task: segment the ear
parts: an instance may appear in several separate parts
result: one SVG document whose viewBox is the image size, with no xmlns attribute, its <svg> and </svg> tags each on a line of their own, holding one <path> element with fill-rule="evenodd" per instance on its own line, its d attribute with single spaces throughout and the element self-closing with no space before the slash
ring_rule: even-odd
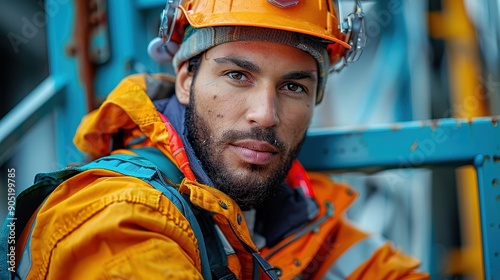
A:
<svg viewBox="0 0 500 280">
<path fill-rule="evenodd" d="M 179 70 L 176 76 L 176 80 L 175 87 L 176 95 L 180 103 L 186 105 L 189 103 L 190 91 L 191 86 L 193 79 L 192 75 L 188 72 L 188 63 L 184 62 L 179 69 Z"/>
</svg>

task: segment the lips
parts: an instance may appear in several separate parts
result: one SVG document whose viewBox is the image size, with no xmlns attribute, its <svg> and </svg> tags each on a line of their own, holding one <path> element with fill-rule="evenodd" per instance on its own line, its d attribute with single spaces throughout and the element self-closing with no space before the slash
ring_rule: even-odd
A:
<svg viewBox="0 0 500 280">
<path fill-rule="evenodd" d="M 229 146 L 232 151 L 239 157 L 244 161 L 251 164 L 264 165 L 269 164 L 278 154 L 278 149 L 272 145 L 266 142 L 253 140 L 246 140 L 244 141 L 238 141 L 233 143 Z"/>
</svg>

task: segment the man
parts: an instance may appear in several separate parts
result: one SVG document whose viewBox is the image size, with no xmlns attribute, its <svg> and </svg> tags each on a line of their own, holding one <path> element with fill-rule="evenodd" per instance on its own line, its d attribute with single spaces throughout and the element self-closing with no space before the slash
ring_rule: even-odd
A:
<svg viewBox="0 0 500 280">
<path fill-rule="evenodd" d="M 82 122 L 74 139 L 76 146 L 95 160 L 111 154 L 139 155 L 156 164 L 168 184 L 175 186 L 189 203 L 203 232 L 203 239 L 196 235 L 196 227 L 169 198 L 143 180 L 102 168 L 86 170 L 64 181 L 45 201 L 22 236 L 24 250 L 18 268 L 24 269 L 26 278 L 70 279 L 191 279 L 255 279 L 278 276 L 283 279 L 426 279 L 427 275 L 417 271 L 418 261 L 395 250 L 388 244 L 368 235 L 346 221 L 343 214 L 356 195 L 348 187 L 331 182 L 325 175 L 305 172 L 296 158 L 312 117 L 314 106 L 321 101 L 329 68 L 338 61 L 348 47 L 341 33 L 331 26 L 338 26 L 331 2 L 300 1 L 288 7 L 275 6 L 285 1 L 232 1 L 231 6 L 225 1 L 185 1 L 179 6 L 174 35 L 169 21 L 165 40 L 183 40 L 172 61 L 176 71 L 174 96 L 152 102 L 147 95 L 161 92 L 172 81 L 165 75 L 136 75 L 124 79 L 97 111 L 90 113 Z M 209 274 L 204 259 L 206 255 L 210 263 Z M 327 29 L 320 29 L 318 21 Z"/>
</svg>

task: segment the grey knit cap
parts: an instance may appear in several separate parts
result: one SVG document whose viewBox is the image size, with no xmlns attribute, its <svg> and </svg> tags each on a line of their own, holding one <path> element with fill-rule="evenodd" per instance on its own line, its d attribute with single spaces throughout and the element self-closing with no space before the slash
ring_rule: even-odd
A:
<svg viewBox="0 0 500 280">
<path fill-rule="evenodd" d="M 318 68 L 318 84 L 316 104 L 320 103 L 323 97 L 327 78 L 329 63 L 329 57 L 326 49 L 326 45 L 310 36 L 305 35 L 298 33 L 275 29 L 243 26 L 225 26 L 215 27 L 193 28 L 189 25 L 185 32 L 183 42 L 173 58 L 173 66 L 176 71 L 183 62 L 213 47 L 224 43 L 236 41 L 264 41 L 285 44 L 297 48 L 306 52 L 313 56 L 317 62 Z"/>
</svg>

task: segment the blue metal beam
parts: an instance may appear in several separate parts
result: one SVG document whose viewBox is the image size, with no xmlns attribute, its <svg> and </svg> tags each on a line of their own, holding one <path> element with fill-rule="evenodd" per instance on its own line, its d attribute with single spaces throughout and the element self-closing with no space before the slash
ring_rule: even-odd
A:
<svg viewBox="0 0 500 280">
<path fill-rule="evenodd" d="M 429 121 L 415 121 L 359 128 L 346 127 L 342 128 L 310 129 L 300 155 L 300 160 L 306 168 L 314 170 L 330 170 L 359 169 L 375 167 L 388 168 L 406 168 L 437 164 L 450 164 L 455 165 L 472 164 L 476 156 L 481 154 L 486 155 L 500 154 L 500 129 L 498 125 L 498 117 L 488 117 L 469 120 L 461 119 L 441 119 Z"/>
<path fill-rule="evenodd" d="M 150 8 L 165 7 L 165 4 L 168 2 L 165 0 L 136 0 L 135 7 L 143 9 Z M 160 10 L 159 9 L 158 14 L 162 11 Z"/>
<path fill-rule="evenodd" d="M 499 187 L 500 173 L 500 154 L 492 155 L 478 155 L 474 165 L 476 169 L 479 189 L 479 203 L 481 219 L 481 231 L 483 247 L 484 265 L 486 279 L 494 279 L 493 276 L 498 277 L 500 274 L 500 191 Z"/>
<path fill-rule="evenodd" d="M 62 78 L 50 76 L 40 84 L 3 118 L 0 121 L 0 164 L 9 159 L 16 145 L 27 131 L 29 131 L 37 121 L 54 110 L 55 106 L 62 104 L 66 81 Z"/>
</svg>

